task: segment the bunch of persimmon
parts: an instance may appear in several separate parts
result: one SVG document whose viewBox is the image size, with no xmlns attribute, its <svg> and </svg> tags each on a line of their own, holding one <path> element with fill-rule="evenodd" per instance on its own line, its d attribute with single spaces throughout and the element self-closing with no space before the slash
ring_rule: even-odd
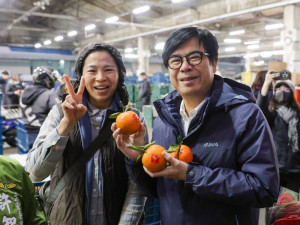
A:
<svg viewBox="0 0 300 225">
<path fill-rule="evenodd" d="M 116 127 L 121 129 L 121 134 L 129 135 L 135 133 L 140 129 L 141 125 L 140 119 L 136 113 L 132 111 L 130 111 L 130 106 L 129 108 L 130 103 L 128 103 L 126 107 L 123 111 L 124 112 L 118 112 L 110 115 L 109 118 L 116 118 Z"/>
<path fill-rule="evenodd" d="M 160 171 L 165 167 L 166 163 L 166 159 L 163 157 L 162 152 L 167 150 L 166 149 L 159 145 L 155 145 L 155 141 L 153 142 L 148 144 L 144 146 L 140 146 L 133 144 L 129 145 L 128 147 L 134 150 L 138 151 L 142 152 L 141 153 L 137 159 L 138 162 L 142 157 L 142 163 L 148 171 L 152 172 L 156 172 Z"/>
</svg>

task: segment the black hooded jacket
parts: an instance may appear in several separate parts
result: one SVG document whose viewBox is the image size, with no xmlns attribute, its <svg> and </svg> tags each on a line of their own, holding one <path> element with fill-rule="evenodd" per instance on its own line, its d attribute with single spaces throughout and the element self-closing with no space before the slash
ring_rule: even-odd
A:
<svg viewBox="0 0 300 225">
<path fill-rule="evenodd" d="M 25 118 L 26 122 L 26 127 L 30 128 L 38 128 L 41 126 L 52 107 L 58 102 L 58 98 L 54 91 L 50 90 L 49 89 L 45 87 L 40 85 L 34 84 L 34 85 L 26 87 L 21 97 L 20 104 L 22 110 L 23 118 Z"/>
</svg>

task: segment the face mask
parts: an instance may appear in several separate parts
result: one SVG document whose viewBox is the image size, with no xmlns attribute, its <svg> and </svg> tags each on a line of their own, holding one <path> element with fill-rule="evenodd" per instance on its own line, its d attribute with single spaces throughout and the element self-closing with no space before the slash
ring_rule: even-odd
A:
<svg viewBox="0 0 300 225">
<path fill-rule="evenodd" d="M 281 92 L 276 92 L 275 97 L 275 99 L 278 104 L 282 104 L 289 103 L 291 99 L 292 95 L 291 97 L 291 93 L 283 91 L 279 91 Z"/>
</svg>

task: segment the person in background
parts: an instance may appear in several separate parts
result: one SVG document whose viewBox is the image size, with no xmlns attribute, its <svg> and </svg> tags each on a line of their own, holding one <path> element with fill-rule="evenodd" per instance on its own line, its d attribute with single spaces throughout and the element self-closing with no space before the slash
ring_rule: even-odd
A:
<svg viewBox="0 0 300 225">
<path fill-rule="evenodd" d="M 10 109 L 15 108 L 19 108 L 19 102 L 20 96 L 23 92 L 24 88 L 21 83 L 18 75 L 13 75 L 7 82 L 6 86 L 5 87 L 4 97 L 4 101 L 3 103 L 4 107 Z"/>
<path fill-rule="evenodd" d="M 256 99 L 257 99 L 258 95 L 258 94 L 261 90 L 262 87 L 265 80 L 265 76 L 267 72 L 266 70 L 262 70 L 258 72 L 257 73 L 253 82 L 251 86 L 251 89 Z M 271 87 L 270 90 L 270 91 L 272 97 L 272 93 L 273 91 Z"/>
<path fill-rule="evenodd" d="M 141 81 L 142 79 L 142 84 L 139 88 L 139 97 L 142 103 L 142 105 L 149 105 L 150 103 L 151 92 L 151 88 L 150 83 L 145 72 L 142 72 L 140 75 Z"/>
<path fill-rule="evenodd" d="M 22 112 L 23 117 L 25 120 L 25 126 L 27 130 L 28 136 L 28 145 L 30 149 L 39 132 L 39 130 L 42 124 L 43 123 L 52 107 L 59 102 L 58 96 L 56 94 L 52 89 L 55 83 L 59 76 L 58 72 L 49 67 L 45 66 L 39 66 L 34 70 L 33 75 L 33 85 L 30 85 L 25 88 L 20 100 L 20 105 Z"/>
<path fill-rule="evenodd" d="M 62 82 L 60 86 L 58 87 L 57 88 L 55 91 L 58 97 L 62 102 L 67 94 L 67 86 L 65 80 L 64 82 L 64 78 L 62 78 Z M 70 80 L 72 84 L 76 81 L 75 80 L 70 78 L 69 76 L 68 79 L 70 79 Z"/>
<path fill-rule="evenodd" d="M 257 225 L 259 216 L 259 208 L 263 207 L 272 206 L 278 197 L 279 187 L 278 164 L 271 133 L 267 122 L 261 111 L 256 104 L 249 87 L 229 79 L 223 78 L 215 74 L 218 61 L 218 43 L 215 37 L 207 30 L 191 27 L 186 27 L 178 30 L 171 34 L 165 43 L 162 56 L 164 64 L 168 68 L 171 82 L 175 89 L 164 98 L 153 102 L 159 116 L 154 119 L 152 138 L 155 143 L 167 149 L 173 144 L 177 143 L 178 136 L 182 137 L 183 144 L 189 146 L 193 154 L 193 161 L 188 164 L 172 157 L 167 151 L 162 153 L 167 161 L 166 168 L 159 172 L 151 173 L 135 160 L 140 153 L 128 148 L 129 141 L 142 146 L 145 129 L 143 125 L 138 133 L 128 136 L 121 134 L 114 124 L 112 125 L 113 135 L 116 140 L 120 150 L 128 157 L 126 166 L 130 175 L 147 196 L 159 197 L 161 220 L 162 224 L 182 224 L 197 225 L 201 224 L 218 225 L 246 224 Z"/>
<path fill-rule="evenodd" d="M 55 188 L 60 179 L 72 165 L 83 153 L 98 135 L 105 123 L 109 120 L 108 115 L 112 112 L 122 111 L 123 107 L 128 104 L 129 99 L 124 82 L 126 70 L 119 51 L 112 46 L 105 43 L 93 42 L 82 48 L 77 60 L 75 70 L 77 79 L 73 87 L 66 74 L 64 78 L 69 93 L 61 105 L 61 109 L 56 105 L 51 110 L 41 128 L 38 136 L 32 148 L 27 155 L 26 167 L 33 181 L 40 181 L 51 175 L 50 191 Z M 139 192 L 134 182 L 130 180 L 125 168 L 125 157 L 117 148 L 114 138 L 110 136 L 89 161 L 82 171 L 68 183 L 54 203 L 53 207 L 48 217 L 51 225 L 63 224 L 68 225 L 80 224 L 99 225 L 112 224 L 110 225 L 122 224 L 133 225 L 138 223 L 142 214 L 145 201 L 145 197 Z"/>
<path fill-rule="evenodd" d="M 7 82 L 10 77 L 9 73 L 6 71 L 2 71 L 0 79 L 0 86 L 1 90 L 0 90 L 4 95 L 5 91 L 5 87 L 7 83 Z"/>
<path fill-rule="evenodd" d="M 280 185 L 290 189 L 299 193 L 300 185 L 300 147 L 299 143 L 300 121 L 300 109 L 294 97 L 295 87 L 292 81 L 288 79 L 286 80 L 276 80 L 280 73 L 272 73 L 275 71 L 268 71 L 262 88 L 257 100 L 257 104 L 262 110 L 271 128 L 279 162 L 280 174 Z M 269 89 L 273 84 L 273 96 L 268 104 L 268 97 L 267 97 Z"/>
<path fill-rule="evenodd" d="M 5 225 L 15 225 L 19 224 L 30 225 L 47 225 L 47 223 L 44 212 L 42 208 L 37 200 L 35 196 L 35 190 L 33 185 L 27 173 L 19 162 L 11 158 L 4 156 L 0 155 L 0 220 L 0 224 Z"/>
</svg>

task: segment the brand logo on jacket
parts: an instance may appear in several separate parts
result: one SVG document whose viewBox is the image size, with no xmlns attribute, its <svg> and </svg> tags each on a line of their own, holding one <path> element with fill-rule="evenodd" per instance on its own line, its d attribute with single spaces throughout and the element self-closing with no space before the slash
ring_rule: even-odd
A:
<svg viewBox="0 0 300 225">
<path fill-rule="evenodd" d="M 203 146 L 204 147 L 218 147 L 218 143 L 216 142 L 206 142 L 208 143 L 204 143 Z"/>
</svg>

